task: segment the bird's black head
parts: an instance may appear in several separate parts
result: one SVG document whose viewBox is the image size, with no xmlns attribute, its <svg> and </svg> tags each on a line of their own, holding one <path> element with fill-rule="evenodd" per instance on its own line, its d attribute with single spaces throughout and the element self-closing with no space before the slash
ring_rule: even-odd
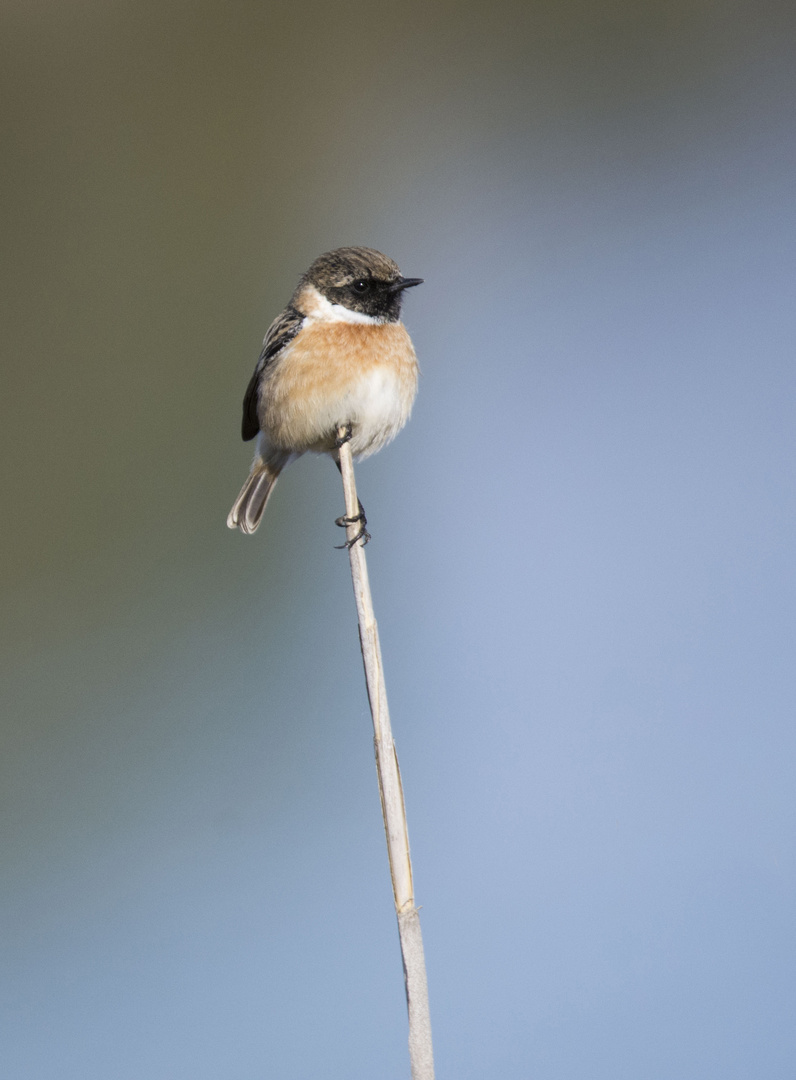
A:
<svg viewBox="0 0 796 1080">
<path fill-rule="evenodd" d="M 300 282 L 297 297 L 306 286 L 312 286 L 331 304 L 379 321 L 396 323 L 400 318 L 403 290 L 423 282 L 421 278 L 403 278 L 396 263 L 378 251 L 362 247 L 345 247 L 324 254 L 315 260 Z"/>
</svg>

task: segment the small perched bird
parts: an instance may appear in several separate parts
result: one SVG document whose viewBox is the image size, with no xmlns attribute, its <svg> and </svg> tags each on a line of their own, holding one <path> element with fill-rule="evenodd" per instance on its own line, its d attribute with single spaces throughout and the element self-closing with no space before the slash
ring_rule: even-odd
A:
<svg viewBox="0 0 796 1080">
<path fill-rule="evenodd" d="M 227 518 L 228 527 L 249 534 L 256 530 L 276 480 L 289 461 L 308 451 L 330 454 L 339 465 L 338 429 L 344 426 L 354 456 L 360 460 L 376 452 L 394 438 L 408 420 L 417 390 L 418 368 L 414 348 L 400 317 L 403 290 L 421 284 L 423 279 L 402 277 L 396 262 L 377 251 L 362 247 L 344 247 L 319 256 L 301 279 L 289 303 L 269 327 L 243 402 L 242 440 L 258 439 L 249 475 Z M 362 537 L 366 539 L 364 512 L 360 514 Z"/>
</svg>

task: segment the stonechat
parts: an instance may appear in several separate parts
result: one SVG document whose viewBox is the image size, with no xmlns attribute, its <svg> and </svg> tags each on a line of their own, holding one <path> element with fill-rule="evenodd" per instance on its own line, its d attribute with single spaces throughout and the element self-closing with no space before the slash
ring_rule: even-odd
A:
<svg viewBox="0 0 796 1080">
<path fill-rule="evenodd" d="M 395 261 L 375 250 L 362 247 L 345 247 L 320 255 L 303 275 L 288 305 L 270 325 L 243 403 L 242 440 L 258 439 L 249 475 L 227 518 L 228 527 L 249 534 L 256 531 L 277 478 L 288 463 L 307 451 L 327 453 L 339 464 L 338 428 L 344 427 L 355 458 L 362 459 L 376 452 L 393 439 L 408 420 L 417 391 L 418 367 L 412 342 L 400 319 L 403 290 L 421 284 L 423 279 L 403 277 Z M 367 538 L 362 512 L 363 540 Z"/>
</svg>

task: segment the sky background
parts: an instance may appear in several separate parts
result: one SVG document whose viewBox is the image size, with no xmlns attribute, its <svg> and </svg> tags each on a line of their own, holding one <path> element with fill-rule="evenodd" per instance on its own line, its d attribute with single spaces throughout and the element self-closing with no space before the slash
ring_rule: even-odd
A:
<svg viewBox="0 0 796 1080">
<path fill-rule="evenodd" d="M 406 800 L 427 957 L 438 1080 L 787 1080 L 796 1070 L 794 527 L 796 16 L 787 3 L 703 0 L 286 4 L 247 0 L 6 0 L 0 17 L 3 279 L 0 459 L 3 478 L 2 1075 L 9 1080 L 397 1080 L 408 1076 L 402 977 L 347 561 L 333 520 L 344 508 L 338 475 L 327 459 L 303 458 L 283 476 L 256 537 L 229 533 L 224 518 L 246 474 L 251 450 L 239 441 L 240 404 L 265 330 L 314 256 L 344 243 L 379 247 L 426 284 L 406 296 L 405 314 L 423 369 L 415 415 L 397 442 L 357 471 L 373 537 L 368 554 Z"/>
</svg>

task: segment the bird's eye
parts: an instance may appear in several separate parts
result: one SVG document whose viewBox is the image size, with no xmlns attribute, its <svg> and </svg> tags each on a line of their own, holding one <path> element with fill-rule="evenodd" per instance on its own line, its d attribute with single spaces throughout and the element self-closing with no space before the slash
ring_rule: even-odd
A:
<svg viewBox="0 0 796 1080">
<path fill-rule="evenodd" d="M 362 295 L 368 292 L 370 288 L 370 282 L 364 279 L 361 279 L 353 282 L 352 286 L 353 290 L 358 294 Z"/>
</svg>

